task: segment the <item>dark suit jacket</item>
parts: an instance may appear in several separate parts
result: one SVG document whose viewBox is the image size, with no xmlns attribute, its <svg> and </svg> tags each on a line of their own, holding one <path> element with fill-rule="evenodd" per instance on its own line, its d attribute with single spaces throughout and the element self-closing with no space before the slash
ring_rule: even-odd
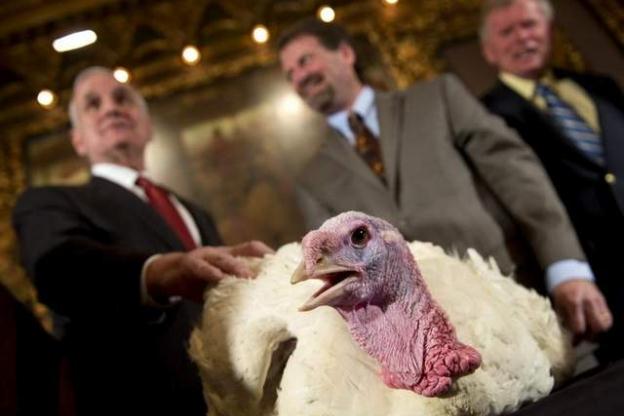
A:
<svg viewBox="0 0 624 416">
<path fill-rule="evenodd" d="M 376 92 L 376 103 L 380 127 L 380 139 L 389 186 L 384 186 L 345 140 L 335 133 L 324 142 L 320 150 L 305 169 L 299 180 L 298 197 L 309 227 L 314 227 L 327 218 L 347 210 L 357 210 L 384 218 L 395 225 L 407 239 L 433 242 L 447 249 L 463 253 L 468 247 L 475 247 L 482 255 L 494 257 L 505 272 L 511 272 L 512 262 L 506 245 L 503 229 L 486 207 L 477 189 L 477 182 L 482 182 L 517 222 L 530 242 L 541 265 L 545 267 L 555 261 L 567 258 L 584 258 L 568 219 L 536 157 L 524 143 L 496 117 L 492 117 L 466 90 L 454 76 L 447 75 L 433 81 L 419 84 L 405 91 L 386 93 Z"/>
<path fill-rule="evenodd" d="M 487 108 L 504 118 L 508 125 L 518 131 L 524 141 L 530 145 L 541 160 L 569 214 L 600 286 L 618 320 L 624 319 L 624 264 L 621 260 L 622 253 L 621 244 L 611 242 L 619 240 L 624 231 L 624 96 L 613 80 L 602 76 L 584 75 L 562 71 L 554 71 L 558 78 L 571 78 L 587 92 L 597 107 L 607 165 L 601 166 L 587 157 L 566 138 L 547 115 L 500 81 L 482 99 Z"/>
<path fill-rule="evenodd" d="M 151 255 L 172 251 L 184 251 L 182 244 L 160 216 L 146 203 L 129 191 L 107 180 L 94 177 L 87 185 L 75 187 L 47 187 L 30 189 L 21 196 L 14 211 L 14 224 L 19 240 L 23 265 L 34 281 L 41 301 L 58 313 L 69 318 L 65 340 L 73 371 L 78 409 L 81 414 L 116 414 L 134 411 L 138 414 L 205 414 L 198 374 L 188 357 L 186 345 L 193 321 L 198 317 L 200 306 L 184 301 L 165 309 L 142 306 L 140 295 L 140 277 L 143 264 Z M 220 244 L 219 235 L 211 219 L 193 204 L 182 201 L 197 223 L 204 245 Z"/>
</svg>

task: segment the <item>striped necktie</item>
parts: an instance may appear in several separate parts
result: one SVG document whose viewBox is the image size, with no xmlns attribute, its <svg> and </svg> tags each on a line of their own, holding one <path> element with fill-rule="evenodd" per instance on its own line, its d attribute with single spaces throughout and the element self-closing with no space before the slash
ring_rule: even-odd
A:
<svg viewBox="0 0 624 416">
<path fill-rule="evenodd" d="M 349 126 L 355 137 L 355 149 L 362 158 L 381 181 L 386 185 L 385 173 L 379 140 L 375 136 L 365 124 L 360 115 L 354 112 L 349 112 L 348 119 Z"/>
<path fill-rule="evenodd" d="M 585 122 L 571 106 L 564 101 L 549 87 L 543 84 L 538 84 L 536 88 L 536 93 L 546 101 L 549 113 L 553 121 L 561 130 L 566 138 L 568 138 L 575 146 L 600 165 L 604 165 L 604 152 L 600 136 Z"/>
</svg>

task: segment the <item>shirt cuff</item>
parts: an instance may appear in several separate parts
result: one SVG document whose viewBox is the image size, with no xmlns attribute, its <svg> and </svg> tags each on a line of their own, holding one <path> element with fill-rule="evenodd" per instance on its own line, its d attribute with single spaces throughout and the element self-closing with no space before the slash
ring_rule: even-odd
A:
<svg viewBox="0 0 624 416">
<path fill-rule="evenodd" d="M 556 286 L 564 282 L 577 279 L 581 279 L 591 281 L 595 280 L 592 270 L 587 262 L 571 259 L 554 262 L 556 263 L 549 265 L 546 271 L 546 283 L 548 292 L 551 293 Z"/>
<path fill-rule="evenodd" d="M 147 290 L 146 279 L 146 271 L 150 264 L 159 257 L 162 255 L 160 254 L 155 254 L 148 258 L 143 265 L 141 272 L 140 284 L 141 286 L 141 303 L 146 306 L 157 307 L 166 307 L 172 305 L 181 301 L 181 296 L 172 296 L 168 298 L 168 303 L 163 304 L 163 303 L 157 301 L 150 296 Z"/>
</svg>

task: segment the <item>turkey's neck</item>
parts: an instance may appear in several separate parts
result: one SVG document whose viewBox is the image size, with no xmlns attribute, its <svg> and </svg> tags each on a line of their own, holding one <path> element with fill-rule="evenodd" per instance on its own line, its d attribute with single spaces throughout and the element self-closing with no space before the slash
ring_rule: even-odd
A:
<svg viewBox="0 0 624 416">
<path fill-rule="evenodd" d="M 340 310 L 342 315 L 348 323 L 349 329 L 358 344 L 385 367 L 420 372 L 421 364 L 413 361 L 422 359 L 425 344 L 437 314 L 436 307 L 424 286 L 414 284 L 413 290 L 404 297 L 397 298 L 386 305 L 364 305 L 351 310 Z"/>
<path fill-rule="evenodd" d="M 368 304 L 349 309 L 338 309 L 348 324 L 351 334 L 361 347 L 380 363 L 383 382 L 390 387 L 408 389 L 427 396 L 433 396 L 447 392 L 452 382 L 452 378 L 470 373 L 479 366 L 481 359 L 478 351 L 461 343 L 456 339 L 453 327 L 440 307 L 432 298 L 416 266 L 404 269 L 406 274 L 396 273 L 393 280 L 387 283 L 386 290 L 379 298 L 388 300 L 383 304 Z"/>
<path fill-rule="evenodd" d="M 350 310 L 339 310 L 347 322 L 352 335 L 361 347 L 381 364 L 384 373 L 400 374 L 407 385 L 418 383 L 429 365 L 428 355 L 434 354 L 446 345 L 456 343 L 454 331 L 445 314 L 432 298 L 418 270 L 414 266 L 413 270 L 406 271 L 410 276 L 396 276 L 403 283 L 396 287 L 395 294 L 386 305 L 361 305 Z"/>
</svg>

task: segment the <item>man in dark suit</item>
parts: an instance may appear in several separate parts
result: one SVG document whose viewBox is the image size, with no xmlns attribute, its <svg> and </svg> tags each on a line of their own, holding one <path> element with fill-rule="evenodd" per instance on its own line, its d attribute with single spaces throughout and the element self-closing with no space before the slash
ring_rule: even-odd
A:
<svg viewBox="0 0 624 416">
<path fill-rule="evenodd" d="M 485 2 L 481 33 L 483 54 L 489 62 L 499 70 L 499 82 L 481 99 L 490 110 L 504 118 L 508 125 L 517 130 L 526 143 L 530 145 L 541 160 L 569 214 L 596 277 L 596 283 L 606 297 L 614 318 L 613 330 L 603 336 L 597 356 L 602 361 L 624 356 L 623 322 L 624 318 L 624 265 L 621 261 L 621 250 L 618 243 L 613 243 L 624 230 L 624 94 L 612 80 L 603 76 L 585 75 L 549 68 L 551 47 L 553 10 L 548 0 L 489 1 Z M 592 301 L 583 295 L 587 282 L 573 280 L 556 285 L 555 298 L 564 296 L 578 303 Z M 581 315 L 575 319 L 575 325 L 582 329 L 586 323 Z"/>
<path fill-rule="evenodd" d="M 463 254 L 468 247 L 475 247 L 482 255 L 494 257 L 504 272 L 512 272 L 512 256 L 506 244 L 502 228 L 488 210 L 478 191 L 477 183 L 483 183 L 520 227 L 549 279 L 591 277 L 581 249 L 563 208 L 536 157 L 522 141 L 496 117 L 491 116 L 466 90 L 455 77 L 447 75 L 435 80 L 416 85 L 405 91 L 382 93 L 362 84 L 355 70 L 357 58 L 346 33 L 340 26 L 324 24 L 313 19 L 300 22 L 283 34 L 278 45 L 282 69 L 294 89 L 309 106 L 324 115 L 334 130 L 302 173 L 298 189 L 301 207 L 310 227 L 315 227 L 325 219 L 342 211 L 357 210 L 385 218 L 399 228 L 406 238 L 430 241 Z M 569 305 L 568 314 L 588 316 L 590 333 L 598 333 L 609 327 L 611 318 L 602 296 L 591 282 L 585 281 L 588 296 L 596 301 L 587 306 Z"/>
<path fill-rule="evenodd" d="M 84 71 L 76 79 L 70 107 L 72 142 L 77 153 L 90 161 L 92 176 L 90 182 L 81 186 L 32 188 L 22 195 L 14 209 L 14 225 L 19 239 L 22 262 L 37 288 L 40 300 L 68 320 L 64 341 L 69 359 L 78 413 L 88 415 L 102 414 L 205 415 L 206 411 L 197 370 L 187 354 L 187 340 L 193 324 L 199 315 L 201 302 L 204 289 L 215 284 L 226 275 L 251 276 L 251 271 L 236 255 L 260 256 L 270 251 L 263 243 L 252 242 L 233 247 L 223 247 L 212 219 L 197 206 L 155 185 L 144 177 L 144 150 L 152 135 L 151 123 L 145 102 L 136 90 L 115 80 L 110 70 L 95 66 Z"/>
</svg>

